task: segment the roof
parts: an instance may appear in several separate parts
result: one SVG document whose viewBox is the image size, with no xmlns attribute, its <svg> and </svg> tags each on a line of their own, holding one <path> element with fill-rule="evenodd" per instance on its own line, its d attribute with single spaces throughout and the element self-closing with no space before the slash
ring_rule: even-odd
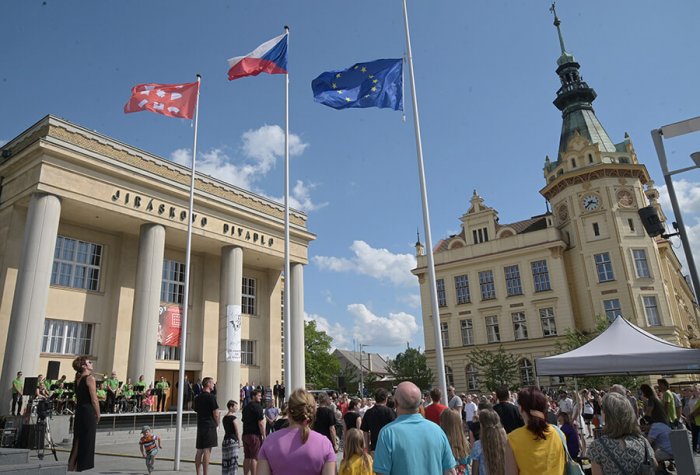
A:
<svg viewBox="0 0 700 475">
<path fill-rule="evenodd" d="M 496 230 L 497 234 L 502 228 L 510 228 L 514 230 L 516 234 L 521 234 L 546 229 L 547 227 L 546 217 L 552 213 L 547 213 L 545 214 L 536 216 L 523 220 L 508 224 L 496 223 Z M 440 240 L 434 247 L 433 252 L 440 252 L 448 250 L 451 240 L 458 239 L 467 242 L 464 229 L 459 233 Z"/>
<path fill-rule="evenodd" d="M 377 353 L 367 353 L 340 349 L 336 349 L 333 353 L 334 356 L 345 361 L 355 367 L 359 372 L 361 358 L 363 364 L 364 370 L 381 375 L 389 373 L 388 369 L 387 362 L 382 356 Z"/>
</svg>

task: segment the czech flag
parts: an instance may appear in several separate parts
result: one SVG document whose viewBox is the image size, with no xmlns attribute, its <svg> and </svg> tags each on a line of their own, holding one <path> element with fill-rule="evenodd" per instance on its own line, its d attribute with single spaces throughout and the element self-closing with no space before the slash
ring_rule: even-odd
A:
<svg viewBox="0 0 700 475">
<path fill-rule="evenodd" d="M 248 76 L 255 76 L 261 73 L 276 74 L 287 74 L 287 34 L 285 33 L 262 44 L 250 53 L 244 56 L 235 57 L 228 60 L 229 67 L 228 74 L 228 79 L 232 80 Z"/>
</svg>

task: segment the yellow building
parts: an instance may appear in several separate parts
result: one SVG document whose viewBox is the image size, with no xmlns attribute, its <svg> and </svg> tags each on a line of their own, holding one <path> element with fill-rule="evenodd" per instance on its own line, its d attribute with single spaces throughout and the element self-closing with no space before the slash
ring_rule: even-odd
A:
<svg viewBox="0 0 700 475">
<path fill-rule="evenodd" d="M 597 316 L 613 318 L 619 314 L 652 333 L 677 345 L 688 346 L 698 331 L 698 308 L 688 283 L 682 274 L 680 265 L 668 239 L 648 237 L 638 214 L 640 208 L 653 204 L 664 218 L 657 201 L 658 194 L 644 165 L 640 163 L 628 135 L 621 143 L 613 144 L 591 107 L 596 94 L 579 76 L 579 63 L 564 49 L 562 40 L 562 54 L 557 62 L 561 85 L 553 104 L 562 111 L 563 123 L 557 160 L 546 159 L 544 167 L 545 186 L 539 191 L 549 203 L 553 212 L 510 224 L 499 223 L 497 211 L 487 206 L 484 199 L 474 190 L 468 210 L 461 218 L 461 232 L 438 242 L 434 250 L 440 324 L 448 384 L 454 383 L 459 389 L 478 390 L 478 369 L 470 360 L 470 351 L 477 347 L 495 351 L 500 346 L 518 357 L 522 384 L 535 383 L 534 358 L 552 354 L 567 329 L 593 330 Z M 436 360 L 430 292 L 427 280 L 427 258 L 418 242 L 416 274 L 420 283 L 426 354 L 433 368 Z M 558 377 L 550 383 L 559 384 Z"/>
<path fill-rule="evenodd" d="M 163 345 L 167 329 L 160 328 L 159 311 L 182 305 L 191 170 L 55 117 L 49 115 L 3 146 L 0 162 L 0 352 L 4 361 L 0 385 L 5 392 L 17 371 L 23 371 L 25 377 L 45 373 L 48 361 L 60 361 L 60 373 L 72 378 L 71 361 L 79 354 L 90 355 L 96 371 L 109 374 L 114 369 L 121 380 L 143 376 L 148 383 L 164 375 L 171 385 L 177 380 L 179 348 Z M 268 385 L 282 378 L 283 363 L 281 309 L 284 260 L 284 208 L 277 203 L 199 173 L 196 178 L 187 336 L 186 369 L 190 381 L 209 375 L 218 378 L 221 397 L 238 399 L 238 385 L 247 381 Z M 307 262 L 307 246 L 314 237 L 306 228 L 306 215 L 292 210 L 290 217 L 290 256 L 291 338 L 303 335 L 303 267 Z M 238 308 L 241 319 L 239 362 L 226 357 L 227 313 Z"/>
</svg>

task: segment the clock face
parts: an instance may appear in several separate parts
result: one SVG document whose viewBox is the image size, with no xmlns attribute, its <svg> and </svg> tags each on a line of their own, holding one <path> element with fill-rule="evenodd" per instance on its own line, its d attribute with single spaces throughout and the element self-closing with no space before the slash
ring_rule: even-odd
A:
<svg viewBox="0 0 700 475">
<path fill-rule="evenodd" d="M 562 204 L 557 210 L 557 215 L 559 219 L 559 220 L 563 222 L 567 220 L 569 216 L 569 213 L 568 208 L 566 204 Z"/>
<path fill-rule="evenodd" d="M 617 194 L 617 199 L 619 204 L 624 207 L 631 207 L 634 201 L 632 193 L 628 190 L 620 190 Z"/>
<path fill-rule="evenodd" d="M 584 209 L 588 211 L 592 211 L 598 208 L 600 204 L 600 198 L 595 195 L 591 194 L 583 197 L 582 201 L 582 205 Z"/>
</svg>

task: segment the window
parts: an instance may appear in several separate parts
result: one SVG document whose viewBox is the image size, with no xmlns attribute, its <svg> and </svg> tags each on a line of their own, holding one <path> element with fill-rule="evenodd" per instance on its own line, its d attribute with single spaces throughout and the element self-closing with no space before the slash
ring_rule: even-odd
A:
<svg viewBox="0 0 700 475">
<path fill-rule="evenodd" d="M 449 386 L 454 386 L 454 378 L 452 370 L 450 366 L 445 365 L 445 369 L 446 385 Z"/>
<path fill-rule="evenodd" d="M 528 337 L 527 324 L 525 314 L 524 312 L 517 312 L 512 314 L 513 327 L 515 340 L 527 339 Z"/>
<path fill-rule="evenodd" d="M 58 235 L 57 238 L 51 277 L 51 284 L 61 286 L 95 291 L 99 291 L 99 280 L 102 251 L 102 246 L 97 244 L 77 240 Z"/>
<path fill-rule="evenodd" d="M 552 336 L 556 336 L 557 334 L 555 319 L 553 308 L 543 308 L 539 310 L 542 327 L 543 335 L 545 337 Z"/>
<path fill-rule="evenodd" d="M 605 252 L 607 253 L 595 254 L 594 256 L 599 282 L 604 282 L 613 281 L 614 277 L 612 265 L 610 258 L 609 253 Z"/>
<path fill-rule="evenodd" d="M 480 243 L 487 242 L 488 240 L 488 229 L 486 228 L 480 228 L 480 229 L 472 231 L 473 235 L 473 240 L 474 244 L 478 244 Z"/>
<path fill-rule="evenodd" d="M 659 313 L 658 312 L 657 301 L 655 296 L 644 296 L 643 298 L 647 322 L 649 326 L 659 326 L 661 325 Z"/>
<path fill-rule="evenodd" d="M 473 345 L 474 344 L 472 319 L 466 319 L 461 321 L 461 329 L 462 345 L 465 346 Z"/>
<path fill-rule="evenodd" d="M 511 266 L 506 266 L 504 269 L 507 291 L 508 296 L 518 295 L 522 295 L 522 287 L 518 264 Z"/>
<path fill-rule="evenodd" d="M 256 365 L 256 341 L 252 340 L 241 340 L 241 364 L 250 365 Z"/>
<path fill-rule="evenodd" d="M 444 348 L 449 347 L 449 332 L 448 323 L 446 322 L 442 322 L 440 323 L 441 331 L 441 336 L 442 344 Z"/>
<path fill-rule="evenodd" d="M 180 354 L 179 347 L 170 346 L 166 346 L 158 344 L 157 346 L 156 359 L 159 360 L 180 360 Z"/>
<path fill-rule="evenodd" d="M 443 307 L 447 306 L 446 299 L 446 293 L 445 288 L 444 279 L 436 279 L 436 283 L 438 302 L 439 307 Z"/>
<path fill-rule="evenodd" d="M 457 304 L 463 304 L 470 303 L 469 279 L 467 275 L 462 275 L 454 277 L 455 283 L 455 289 L 457 301 Z"/>
<path fill-rule="evenodd" d="M 486 319 L 487 335 L 487 339 L 488 343 L 500 342 L 500 334 L 498 322 L 498 316 L 487 316 Z"/>
<path fill-rule="evenodd" d="M 242 280 L 242 314 L 255 315 L 256 313 L 256 280 L 251 278 L 243 277 Z"/>
<path fill-rule="evenodd" d="M 572 168 L 576 168 L 576 162 L 575 158 L 572 158 L 571 162 L 572 166 Z"/>
<path fill-rule="evenodd" d="M 548 271 L 547 260 L 541 260 L 539 261 L 535 261 L 531 263 L 535 292 L 539 292 L 551 290 L 551 286 Z"/>
<path fill-rule="evenodd" d="M 628 218 L 628 224 L 631 232 L 633 232 L 635 231 L 634 220 L 630 218 L 629 220 Z"/>
<path fill-rule="evenodd" d="M 94 325 L 88 323 L 47 319 L 45 321 L 41 352 L 46 353 L 50 353 L 72 355 L 91 355 L 91 347 L 94 330 Z"/>
<path fill-rule="evenodd" d="M 161 301 L 171 303 L 182 304 L 184 301 L 185 264 L 170 260 L 165 260 L 163 264 L 161 294 Z"/>
<path fill-rule="evenodd" d="M 476 365 L 470 363 L 466 365 L 465 372 L 467 384 L 467 389 L 471 391 L 477 390 L 479 389 L 478 376 L 478 371 Z"/>
<path fill-rule="evenodd" d="M 479 272 L 479 278 L 481 293 L 482 300 L 496 299 L 493 272 L 489 270 L 490 271 L 485 271 Z"/>
<path fill-rule="evenodd" d="M 594 222 L 593 224 L 593 228 L 594 236 L 600 236 L 600 233 L 599 224 Z"/>
<path fill-rule="evenodd" d="M 612 299 L 608 300 L 604 300 L 603 302 L 606 315 L 609 322 L 613 322 L 617 316 L 621 314 L 621 308 L 619 299 Z"/>
<path fill-rule="evenodd" d="M 534 369 L 532 364 L 529 360 L 524 358 L 525 359 L 520 360 L 519 368 L 520 372 L 520 377 L 522 385 L 527 386 L 533 385 L 535 380 L 534 375 Z"/>
<path fill-rule="evenodd" d="M 639 278 L 650 278 L 651 276 L 647 259 L 646 251 L 643 249 L 632 249 L 633 254 L 636 272 L 636 276 Z"/>
</svg>

